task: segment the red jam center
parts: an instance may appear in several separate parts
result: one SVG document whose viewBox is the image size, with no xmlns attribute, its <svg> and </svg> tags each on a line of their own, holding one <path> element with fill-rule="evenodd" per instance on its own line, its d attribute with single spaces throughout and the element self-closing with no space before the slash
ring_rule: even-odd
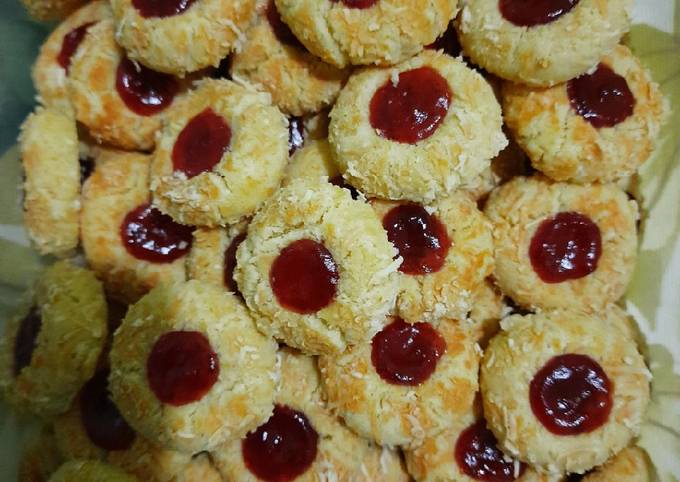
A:
<svg viewBox="0 0 680 482">
<path fill-rule="evenodd" d="M 18 376 L 22 369 L 30 365 L 33 353 L 37 345 L 37 338 L 40 332 L 42 324 L 42 319 L 37 307 L 32 307 L 30 311 L 24 319 L 20 322 L 14 344 L 14 375 Z"/>
<path fill-rule="evenodd" d="M 318 434 L 304 413 L 294 410 L 287 406 L 276 405 L 273 414 L 268 421 L 246 436 L 242 442 L 242 455 L 246 466 L 250 472 L 260 479 L 267 482 L 287 482 L 295 479 L 307 471 L 315 460 L 317 454 Z"/>
<path fill-rule="evenodd" d="M 446 342 L 438 332 L 429 323 L 407 323 L 397 318 L 374 336 L 372 340 L 372 353 L 371 358 L 376 371 L 382 379 L 391 384 L 400 385 L 416 386 L 426 381 L 435 370 L 439 359 L 444 353 L 446 349 Z"/>
<path fill-rule="evenodd" d="M 141 260 L 158 263 L 170 263 L 184 256 L 191 248 L 193 228 L 176 223 L 170 216 L 162 213 L 148 204 L 143 204 L 128 213 L 120 227 L 122 241 L 129 253 L 136 258 Z"/>
<path fill-rule="evenodd" d="M 239 246 L 246 237 L 246 233 L 244 232 L 235 237 L 225 251 L 224 256 L 224 283 L 228 290 L 233 292 L 240 296 L 241 295 L 233 276 L 236 265 L 236 252 Z"/>
<path fill-rule="evenodd" d="M 400 73 L 396 86 L 390 79 L 373 94 L 370 104 L 370 123 L 380 136 L 401 143 L 414 144 L 433 135 L 444 119 L 448 111 L 452 94 L 447 81 L 436 71 L 429 67 L 422 67 Z"/>
<path fill-rule="evenodd" d="M 342 175 L 337 175 L 330 179 L 329 178 L 329 182 L 334 185 L 350 191 L 352 199 L 358 199 L 360 193 L 354 187 L 346 183 Z"/>
<path fill-rule="evenodd" d="M 335 3 L 335 2 L 339 1 L 348 8 L 363 9 L 369 8 L 376 4 L 379 0 L 330 0 Z"/>
<path fill-rule="evenodd" d="M 314 313 L 330 304 L 336 295 L 339 274 L 337 266 L 330 252 L 321 243 L 308 239 L 303 239 L 293 242 L 283 249 L 273 263 L 270 272 L 270 284 L 279 303 L 286 309 L 302 314 Z"/>
<path fill-rule="evenodd" d="M 210 107 L 193 117 L 185 126 L 178 136 L 173 148 L 172 157 L 174 170 L 183 172 L 188 178 L 192 178 L 204 172 L 211 171 L 221 160 L 225 152 L 229 149 L 232 135 L 231 128 L 223 117 L 215 113 Z"/>
<path fill-rule="evenodd" d="M 462 49 L 453 22 L 450 22 L 446 31 L 431 44 L 427 45 L 426 48 L 434 50 L 442 50 L 447 54 L 453 57 L 457 57 L 462 53 Z"/>
<path fill-rule="evenodd" d="M 594 360 L 586 355 L 566 354 L 551 358 L 536 374 L 530 384 L 529 394 L 532 411 L 547 430 L 556 435 L 575 435 L 591 432 L 603 425 L 608 419 L 612 406 L 613 387 L 602 367 Z"/>
<path fill-rule="evenodd" d="M 81 420 L 89 439 L 97 446 L 108 451 L 126 450 L 134 443 L 135 433 L 122 416 L 110 397 L 108 386 L 108 370 L 99 372 L 82 387 L 79 397 L 79 401 Z"/>
<path fill-rule="evenodd" d="M 187 10 L 196 0 L 132 0 L 132 4 L 142 17 L 146 18 L 159 17 L 168 17 L 181 14 Z"/>
<path fill-rule="evenodd" d="M 383 218 L 383 226 L 387 233 L 388 239 L 397 249 L 403 260 L 399 270 L 404 273 L 412 275 L 421 275 L 439 271 L 443 266 L 451 244 L 445 227 L 436 216 L 429 214 L 422 206 L 415 204 L 402 204 L 391 209 Z"/>
<path fill-rule="evenodd" d="M 179 406 L 198 401 L 206 395 L 218 379 L 220 369 L 218 356 L 213 350 L 205 335 L 196 331 L 172 331 L 160 336 L 153 347 L 147 361 L 147 375 L 150 387 L 160 401 L 169 405 Z"/>
<path fill-rule="evenodd" d="M 601 63 L 592 74 L 584 74 L 579 77 L 568 82 L 567 89 L 572 109 L 596 128 L 612 127 L 620 123 L 633 114 L 636 101 L 634 96 L 630 90 L 626 79 L 616 73 L 609 67 Z"/>
<path fill-rule="evenodd" d="M 283 44 L 302 49 L 304 49 L 304 47 L 290 29 L 282 20 L 273 0 L 270 0 L 266 10 L 266 17 L 270 26 L 272 29 L 277 39 Z"/>
<path fill-rule="evenodd" d="M 86 35 L 88 28 L 97 22 L 89 22 L 74 29 L 64 36 L 60 51 L 57 56 L 57 62 L 62 68 L 68 72 L 71 62 L 73 56 Z"/>
<path fill-rule="evenodd" d="M 555 21 L 559 18 L 573 9 L 579 2 L 579 0 L 499 0 L 499 8 L 502 15 L 506 20 L 518 26 L 525 27 L 530 27 L 547 24 Z"/>
<path fill-rule="evenodd" d="M 526 468 L 524 464 L 517 464 L 518 473 L 515 474 L 515 463 L 506 457 L 497 445 L 497 440 L 493 434 L 486 426 L 485 422 L 482 420 L 469 427 L 460 434 L 456 443 L 454 453 L 457 464 L 466 475 L 474 479 L 491 482 L 502 482 L 515 480 L 523 474 Z"/>
<path fill-rule="evenodd" d="M 116 73 L 116 90 L 123 101 L 130 110 L 141 116 L 150 116 L 160 112 L 168 107 L 172 102 L 179 89 L 179 85 L 176 79 L 170 75 L 154 71 L 140 64 L 136 64 L 126 57 L 121 60 Z"/>
<path fill-rule="evenodd" d="M 574 212 L 562 212 L 551 218 L 544 220 L 538 227 L 531 241 L 529 249 L 529 255 L 532 266 L 537 275 L 546 283 L 558 283 L 573 279 L 578 279 L 586 276 L 596 270 L 601 253 L 601 236 L 599 228 L 591 219 L 584 215 Z"/>
<path fill-rule="evenodd" d="M 289 139 L 288 143 L 289 151 L 289 156 L 292 156 L 296 151 L 304 146 L 305 139 L 304 130 L 304 120 L 300 117 L 289 117 Z"/>
</svg>

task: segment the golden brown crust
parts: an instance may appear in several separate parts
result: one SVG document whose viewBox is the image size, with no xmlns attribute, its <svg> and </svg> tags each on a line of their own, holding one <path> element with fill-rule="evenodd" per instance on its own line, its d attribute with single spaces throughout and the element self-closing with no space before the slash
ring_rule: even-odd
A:
<svg viewBox="0 0 680 482">
<path fill-rule="evenodd" d="M 73 460 L 65 463 L 52 475 L 48 482 L 80 482 L 84 481 L 93 482 L 143 482 L 135 477 L 113 466 L 100 461 L 90 460 Z"/>
<path fill-rule="evenodd" d="M 88 0 L 20 0 L 28 12 L 30 16 L 39 21 L 50 21 L 59 20 L 67 16 L 73 11 L 82 5 Z"/>
</svg>

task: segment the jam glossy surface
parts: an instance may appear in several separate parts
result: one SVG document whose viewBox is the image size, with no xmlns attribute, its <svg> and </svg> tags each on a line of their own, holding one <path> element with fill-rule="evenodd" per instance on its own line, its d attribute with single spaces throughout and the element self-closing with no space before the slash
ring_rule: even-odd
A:
<svg viewBox="0 0 680 482">
<path fill-rule="evenodd" d="M 288 142 L 289 152 L 289 156 L 292 156 L 296 151 L 304 146 L 305 139 L 304 128 L 304 120 L 300 117 L 289 117 L 289 138 Z"/>
<path fill-rule="evenodd" d="M 236 252 L 239 246 L 247 236 L 245 232 L 236 236 L 231 242 L 225 251 L 224 256 L 224 282 L 227 289 L 241 296 L 240 292 L 233 276 L 236 265 Z"/>
<path fill-rule="evenodd" d="M 456 442 L 454 455 L 458 466 L 466 475 L 474 479 L 490 482 L 502 482 L 515 480 L 523 474 L 526 468 L 524 464 L 517 464 L 517 474 L 515 474 L 515 463 L 504 455 L 498 447 L 496 438 L 486 426 L 485 422 L 481 420 L 472 425 L 462 432 Z"/>
<path fill-rule="evenodd" d="M 453 57 L 458 57 L 463 52 L 456 32 L 454 27 L 454 23 L 450 22 L 446 31 L 431 44 L 427 45 L 426 48 L 434 50 L 442 50 L 447 54 Z"/>
<path fill-rule="evenodd" d="M 304 49 L 304 47 L 290 29 L 282 20 L 273 0 L 270 0 L 266 10 L 266 17 L 269 24 L 277 39 L 283 44 L 302 49 Z"/>
<path fill-rule="evenodd" d="M 541 222 L 533 236 L 529 249 L 529 257 L 534 270 L 541 280 L 547 283 L 558 283 L 587 276 L 596 270 L 602 249 L 601 242 L 601 234 L 598 226 L 587 216 L 574 212 L 560 212 L 555 216 Z"/>
<path fill-rule="evenodd" d="M 402 204 L 391 209 L 383 218 L 383 226 L 387 233 L 388 239 L 397 249 L 403 261 L 399 269 L 403 273 L 413 275 L 421 275 L 436 272 L 442 268 L 451 245 L 446 229 L 436 216 L 428 213 L 422 206 L 415 204 Z"/>
<path fill-rule="evenodd" d="M 545 428 L 553 434 L 566 436 L 592 432 L 607 422 L 612 407 L 613 386 L 603 369 L 596 361 L 588 356 L 579 354 L 564 354 L 551 359 L 538 371 L 530 383 L 529 394 L 532 411 Z"/>
<path fill-rule="evenodd" d="M 276 405 L 273 414 L 268 421 L 246 436 L 242 442 L 242 456 L 248 470 L 261 480 L 268 482 L 287 482 L 295 479 L 307 471 L 315 460 L 317 454 L 318 434 L 304 413 L 294 410 L 288 406 Z"/>
<path fill-rule="evenodd" d="M 179 89 L 179 85 L 176 78 L 171 75 L 154 71 L 140 64 L 136 64 L 124 56 L 119 65 L 116 74 L 116 89 L 120 97 L 128 108 L 133 112 L 141 116 L 149 116 L 159 113 L 168 107 L 172 102 Z"/>
<path fill-rule="evenodd" d="M 142 17 L 146 18 L 161 17 L 169 17 L 181 14 L 187 10 L 196 0 L 132 0 L 132 4 Z"/>
<path fill-rule="evenodd" d="M 330 0 L 335 3 L 339 1 L 345 6 L 349 8 L 360 9 L 364 9 L 369 8 L 376 4 L 380 0 Z"/>
<path fill-rule="evenodd" d="M 417 386 L 426 381 L 434 372 L 440 357 L 446 352 L 446 342 L 436 329 L 427 323 L 407 323 L 397 318 L 373 337 L 371 359 L 375 369 L 382 379 L 391 384 L 398 385 Z"/>
<path fill-rule="evenodd" d="M 95 24 L 97 22 L 88 22 L 72 30 L 64 36 L 60 50 L 57 56 L 57 62 L 62 68 L 68 72 L 71 62 L 71 60 L 85 36 L 89 27 Z"/>
<path fill-rule="evenodd" d="M 499 0 L 499 8 L 503 17 L 510 22 L 518 26 L 529 27 L 548 24 L 555 21 L 565 14 L 572 10 L 579 2 L 579 0 Z"/>
<path fill-rule="evenodd" d="M 218 379 L 220 368 L 218 356 L 213 350 L 207 338 L 203 333 L 195 331 L 174 331 L 165 333 L 159 337 L 152 349 L 147 361 L 147 375 L 150 387 L 160 401 L 169 405 L 180 406 L 200 400 L 207 394 Z"/>
<path fill-rule="evenodd" d="M 219 163 L 223 156 L 230 148 L 232 133 L 230 126 L 224 118 L 208 107 L 188 121 L 178 136 L 172 151 L 173 167 L 175 171 L 183 172 L 188 178 L 192 178 L 204 172 L 210 171 Z"/>
<path fill-rule="evenodd" d="M 147 204 L 142 204 L 128 213 L 120 227 L 121 239 L 129 254 L 140 260 L 158 263 L 170 263 L 185 255 L 191 248 L 193 228 L 176 223 L 172 218 Z"/>
<path fill-rule="evenodd" d="M 37 338 L 40 332 L 42 325 L 42 319 L 39 310 L 34 306 L 20 323 L 17 332 L 14 345 L 14 375 L 18 376 L 22 369 L 30 365 L 33 353 L 37 345 Z"/>
<path fill-rule="evenodd" d="M 414 144 L 433 135 L 445 118 L 449 108 L 452 94 L 448 82 L 435 70 L 429 67 L 422 67 L 400 73 L 396 86 L 390 79 L 375 92 L 370 102 L 370 123 L 380 136 L 401 143 Z"/>
<path fill-rule="evenodd" d="M 293 242 L 283 249 L 273 263 L 270 272 L 270 285 L 280 305 L 289 310 L 302 314 L 314 313 L 330 304 L 335 297 L 339 280 L 339 274 L 337 266 L 330 252 L 321 243 L 308 239 L 302 239 Z"/>
<path fill-rule="evenodd" d="M 94 444 L 103 449 L 109 451 L 125 450 L 131 447 L 135 439 L 135 432 L 127 423 L 110 397 L 108 386 L 108 370 L 99 372 L 82 387 L 79 396 L 79 401 L 81 420 L 88 437 Z"/>
<path fill-rule="evenodd" d="M 601 63 L 594 72 L 590 74 L 586 73 L 568 82 L 567 91 L 572 109 L 596 128 L 612 127 L 622 122 L 633 114 L 636 101 L 625 78 L 615 72 L 609 67 Z"/>
</svg>

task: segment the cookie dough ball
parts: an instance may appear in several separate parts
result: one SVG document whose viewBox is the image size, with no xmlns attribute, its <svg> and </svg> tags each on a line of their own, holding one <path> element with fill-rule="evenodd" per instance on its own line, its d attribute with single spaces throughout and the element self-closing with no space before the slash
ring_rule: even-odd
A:
<svg viewBox="0 0 680 482">
<path fill-rule="evenodd" d="M 491 193 L 484 212 L 493 224 L 496 262 L 495 275 L 499 287 L 517 303 L 526 308 L 562 308 L 595 311 L 618 300 L 625 292 L 634 268 L 637 248 L 636 221 L 638 217 L 637 202 L 628 199 L 625 193 L 613 185 L 575 185 L 552 182 L 543 178 L 528 178 L 518 177 Z"/>
<path fill-rule="evenodd" d="M 353 200 L 349 191 L 326 183 L 297 180 L 277 192 L 252 219 L 246 239 L 238 248 L 235 278 L 249 308 L 253 311 L 260 330 L 310 354 L 343 352 L 347 346 L 367 341 L 384 323 L 385 314 L 392 308 L 396 294 L 396 271 L 399 265 L 395 251 L 370 206 L 361 201 Z"/>
<path fill-rule="evenodd" d="M 648 482 L 655 479 L 652 477 L 653 471 L 650 465 L 649 459 L 643 450 L 637 447 L 630 447 L 622 450 L 605 464 L 582 478 L 582 482 L 605 482 L 609 481 L 626 482 Z"/>
<path fill-rule="evenodd" d="M 139 153 L 128 153 L 120 151 L 100 150 L 93 173 L 83 186 L 82 207 L 82 228 L 81 233 L 84 252 L 89 265 L 103 282 L 110 296 L 123 303 L 133 303 L 161 281 L 181 281 L 186 278 L 185 263 L 192 241 L 192 228 L 177 223 L 150 205 L 149 176 L 150 157 Z"/>
<path fill-rule="evenodd" d="M 389 320 L 389 324 L 374 336 L 371 342 L 351 347 L 345 354 L 319 357 L 319 365 L 328 402 L 355 432 L 382 445 L 398 445 L 404 447 L 417 447 L 426 438 L 453 426 L 460 417 L 471 409 L 478 386 L 477 380 L 479 351 L 469 331 L 454 320 L 441 319 L 436 325 L 420 322 L 411 324 L 397 318 Z"/>
<path fill-rule="evenodd" d="M 485 353 L 481 369 L 480 382 L 485 417 L 504 450 L 524 461 L 555 474 L 570 472 L 581 473 L 601 464 L 628 444 L 639 432 L 645 410 L 649 401 L 649 380 L 651 376 L 633 341 L 596 316 L 569 311 L 550 311 L 540 314 L 508 317 L 502 323 L 503 331 L 492 339 Z"/>
<path fill-rule="evenodd" d="M 165 447 L 190 453 L 209 450 L 228 440 L 238 439 L 267 419 L 271 413 L 275 389 L 276 369 L 276 343 L 256 331 L 253 321 L 246 309 L 233 295 L 207 283 L 193 280 L 185 283 L 161 284 L 130 308 L 120 328 L 116 331 L 110 357 L 111 362 L 110 389 L 113 401 L 131 426 L 149 440 Z"/>
<path fill-rule="evenodd" d="M 50 21 L 62 19 L 70 14 L 74 10 L 84 4 L 88 0 L 21 0 L 29 15 L 36 20 L 43 21 Z"/>
<path fill-rule="evenodd" d="M 50 478 L 48 482 L 80 482 L 84 481 L 93 482 L 142 482 L 135 477 L 113 466 L 103 462 L 92 460 L 74 460 L 64 463 Z"/>
<path fill-rule="evenodd" d="M 101 20 L 112 17 L 109 4 L 103 0 L 98 0 L 87 4 L 75 11 L 56 27 L 41 46 L 40 51 L 32 70 L 32 76 L 35 87 L 38 93 L 38 101 L 46 106 L 57 108 L 65 112 L 71 112 L 72 108 L 66 85 L 66 78 L 68 74 L 72 58 L 83 40 L 88 29 Z"/>
<path fill-rule="evenodd" d="M 66 411 L 80 388 L 93 374 L 107 335 L 107 309 L 103 289 L 92 272 L 63 261 L 53 265 L 46 270 L 36 284 L 30 300 L 6 321 L 4 335 L 0 340 L 0 389 L 5 399 L 17 409 L 31 412 L 40 416 L 49 417 Z"/>
<path fill-rule="evenodd" d="M 464 62 L 437 51 L 427 50 L 417 56 L 390 69 L 371 68 L 354 74 L 343 89 L 330 115 L 329 139 L 338 165 L 347 181 L 369 196 L 393 199 L 406 199 L 418 202 L 429 202 L 453 190 L 477 176 L 488 166 L 490 161 L 507 143 L 501 128 L 501 109 L 490 87 L 481 75 L 468 67 Z"/>
<path fill-rule="evenodd" d="M 267 95 L 253 92 L 231 81 L 209 79 L 200 83 L 197 89 L 176 103 L 166 114 L 152 166 L 152 189 L 156 206 L 179 222 L 210 227 L 232 223 L 252 214 L 279 186 L 288 159 L 286 119 L 270 102 Z"/>
<path fill-rule="evenodd" d="M 393 65 L 416 54 L 445 31 L 449 22 L 456 14 L 458 7 L 456 0 L 416 0 L 406 3 L 396 0 L 321 0 L 275 0 L 281 17 L 304 46 L 312 53 L 328 63 L 343 68 L 350 64 L 361 64 Z"/>
<path fill-rule="evenodd" d="M 559 3 L 546 1 L 534 4 L 530 7 L 519 0 L 480 0 L 466 3 L 457 22 L 459 38 L 464 52 L 473 62 L 499 77 L 516 82 L 536 86 L 550 86 L 574 78 L 588 70 L 617 45 L 624 33 L 628 31 L 631 22 L 632 0 L 571 0 Z"/>
<path fill-rule="evenodd" d="M 24 448 L 20 457 L 18 467 L 17 482 L 46 482 L 52 474 L 59 468 L 63 461 L 62 457 L 57 448 L 57 443 L 53 432 L 49 428 L 45 427 L 35 436 L 34 436 Z"/>
<path fill-rule="evenodd" d="M 259 89 L 270 93 L 274 104 L 284 113 L 296 116 L 317 112 L 334 102 L 349 74 L 349 69 L 339 69 L 320 60 L 308 52 L 281 19 L 273 0 L 270 0 L 262 5 L 255 24 L 247 31 L 245 40 L 240 50 L 232 56 L 231 73 L 234 80 L 253 85 Z"/>
<path fill-rule="evenodd" d="M 72 254 L 78 245 L 79 237 L 80 191 L 80 174 L 77 131 L 75 119 L 55 109 L 39 109 L 26 119 L 21 129 L 20 145 L 24 176 L 24 222 L 28 235 L 36 249 L 42 254 L 52 254 L 63 257 Z"/>
<path fill-rule="evenodd" d="M 161 2 L 146 0 L 112 0 L 111 4 L 116 22 L 116 40 L 129 54 L 131 58 L 157 71 L 175 74 L 182 76 L 189 72 L 194 72 L 210 66 L 216 66 L 243 40 L 245 31 L 255 14 L 256 0 L 177 0 Z"/>
<path fill-rule="evenodd" d="M 435 321 L 440 318 L 464 319 L 472 306 L 472 294 L 493 271 L 493 242 L 490 224 L 469 197 L 463 193 L 457 192 L 428 205 L 374 200 L 370 202 L 387 234 L 388 240 L 395 246 L 402 261 L 399 270 L 399 293 L 397 299 L 397 313 L 407 321 Z"/>
<path fill-rule="evenodd" d="M 114 25 L 112 20 L 103 20 L 88 29 L 77 51 L 71 59 L 67 84 L 77 120 L 85 125 L 93 137 L 99 142 L 130 150 L 151 150 L 155 143 L 155 134 L 161 125 L 160 114 L 172 104 L 181 87 L 180 82 L 173 76 L 154 71 L 129 59 L 114 40 Z"/>
<path fill-rule="evenodd" d="M 243 438 L 226 444 L 214 451 L 212 455 L 225 480 L 244 482 L 294 480 L 298 482 L 310 482 L 321 480 L 346 481 L 377 481 L 394 482 L 407 480 L 396 453 L 387 449 L 385 455 L 380 448 L 359 437 L 343 425 L 326 406 L 321 395 L 319 375 L 314 359 L 284 348 L 280 353 L 281 377 L 273 415 L 264 423 Z M 384 464 L 382 471 L 376 467 L 375 461 L 382 457 Z M 377 478 L 368 478 L 371 474 Z"/>
<path fill-rule="evenodd" d="M 648 72 L 625 46 L 617 46 L 612 53 L 604 57 L 594 70 L 568 82 L 548 89 L 538 89 L 507 83 L 502 91 L 505 119 L 523 149 L 528 153 L 534 167 L 553 179 L 560 181 L 591 182 L 613 182 L 634 174 L 651 154 L 664 114 L 664 101 L 658 85 L 653 82 Z"/>
</svg>

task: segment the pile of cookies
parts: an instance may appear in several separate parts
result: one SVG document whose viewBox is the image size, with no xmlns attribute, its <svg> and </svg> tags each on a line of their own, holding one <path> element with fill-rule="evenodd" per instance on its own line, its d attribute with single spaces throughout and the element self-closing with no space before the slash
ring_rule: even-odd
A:
<svg viewBox="0 0 680 482">
<path fill-rule="evenodd" d="M 630 191 L 638 169 L 651 154 L 667 109 L 660 90 L 621 39 L 630 26 L 631 0 L 147 0 L 99 0 L 79 6 L 72 0 L 23 0 L 38 18 L 66 17 L 44 43 L 32 72 L 40 104 L 21 127 L 25 224 L 36 251 L 62 259 L 48 267 L 5 328 L 0 344 L 0 389 L 7 403 L 44 424 L 20 460 L 19 481 L 269 481 L 648 481 L 652 469 L 645 453 L 635 445 L 649 400 L 651 374 L 640 351 L 638 329 L 619 304 L 635 268 L 640 213 Z"/>
</svg>

